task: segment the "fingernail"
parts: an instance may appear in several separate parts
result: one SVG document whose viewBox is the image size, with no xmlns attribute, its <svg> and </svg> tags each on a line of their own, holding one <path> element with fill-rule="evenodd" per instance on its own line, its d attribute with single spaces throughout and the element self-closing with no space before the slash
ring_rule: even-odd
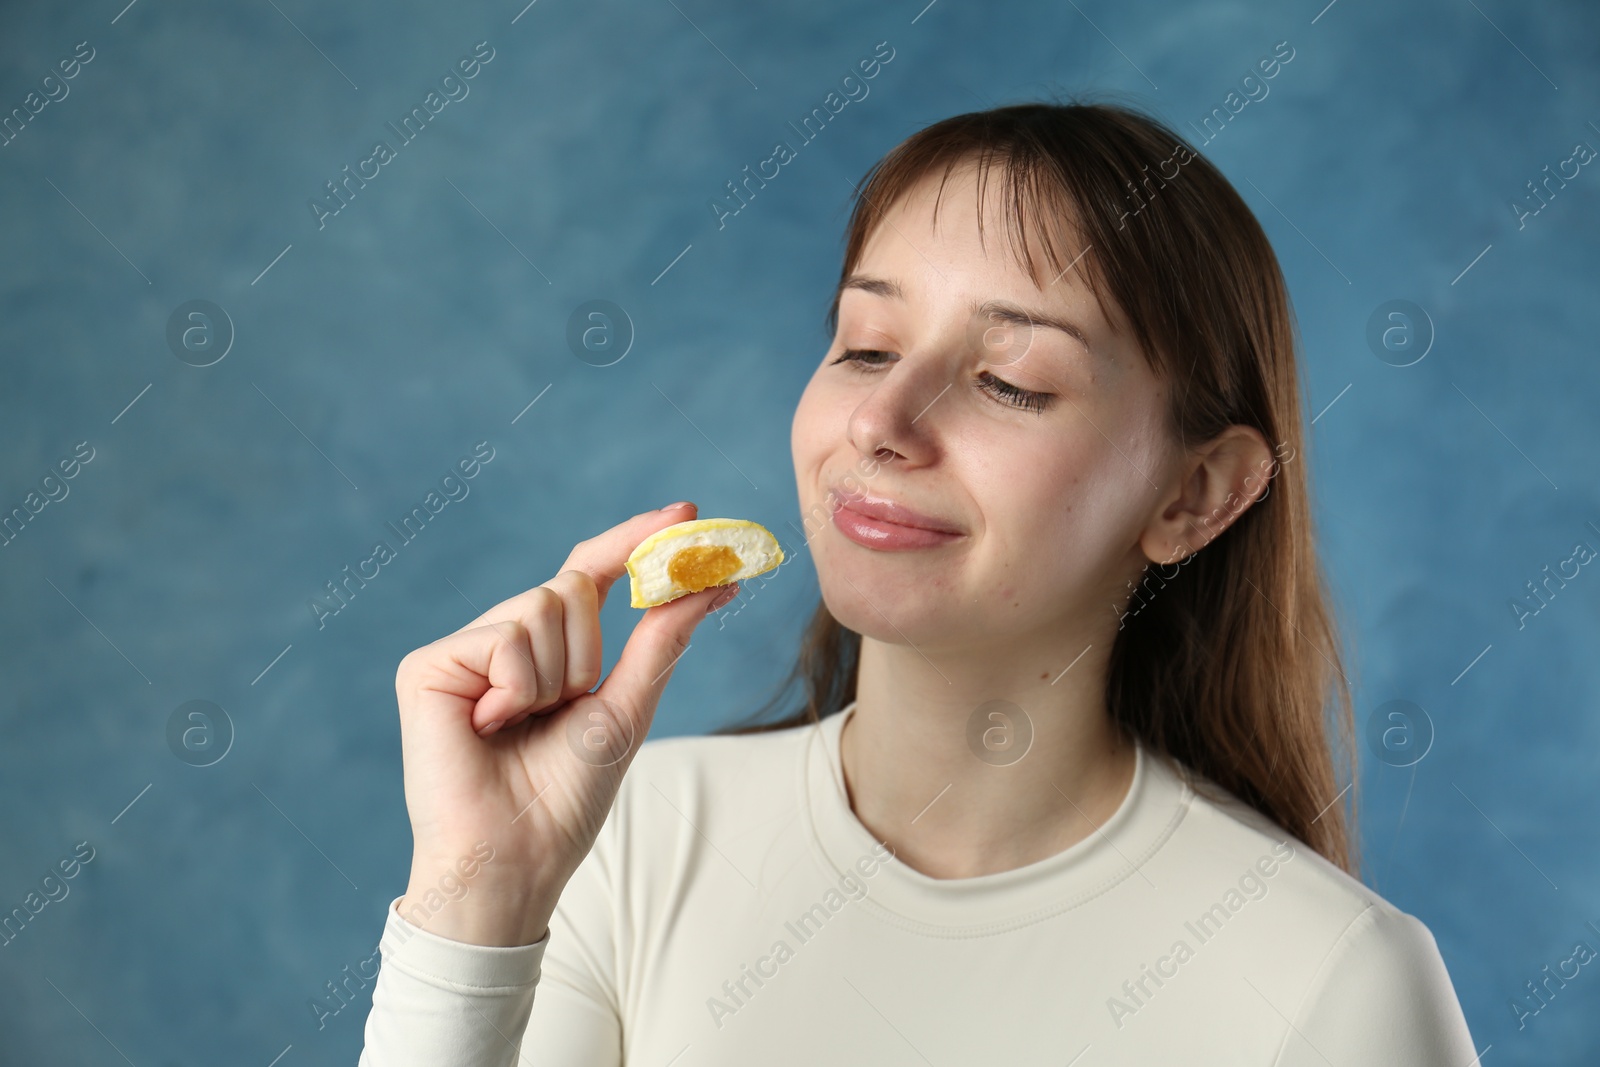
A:
<svg viewBox="0 0 1600 1067">
<path fill-rule="evenodd" d="M 503 724 L 503 720 L 495 720 L 478 731 L 479 736 L 484 737 L 489 736 L 499 730 Z"/>
<path fill-rule="evenodd" d="M 693 507 L 693 502 L 687 501 L 681 501 L 659 509 L 659 511 L 668 511 L 683 507 Z"/>
<path fill-rule="evenodd" d="M 734 583 L 717 595 L 707 607 L 707 614 L 718 609 L 731 601 L 737 594 L 739 590 L 738 583 Z"/>
</svg>

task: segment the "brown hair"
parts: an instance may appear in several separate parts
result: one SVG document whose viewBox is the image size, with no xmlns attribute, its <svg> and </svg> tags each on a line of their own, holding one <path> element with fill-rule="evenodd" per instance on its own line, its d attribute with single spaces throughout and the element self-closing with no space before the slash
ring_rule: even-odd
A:
<svg viewBox="0 0 1600 1067">
<path fill-rule="evenodd" d="M 1276 448 L 1268 491 L 1222 532 L 1204 531 L 1201 546 L 1168 573 L 1147 569 L 1139 591 L 1149 599 L 1119 629 L 1110 657 L 1105 698 L 1110 719 L 1126 736 L 1135 735 L 1209 795 L 1209 779 L 1356 877 L 1361 863 L 1348 829 L 1356 812 L 1354 723 L 1335 621 L 1315 551 L 1305 462 L 1297 365 L 1298 332 L 1278 261 L 1256 217 L 1221 173 L 1165 124 L 1129 105 L 1077 102 L 1020 104 L 949 117 L 910 136 L 870 169 L 856 189 L 840 281 L 854 271 L 880 213 L 922 178 L 943 167 L 940 190 L 956 165 L 976 160 L 980 203 L 987 172 L 999 162 L 1012 247 L 1036 284 L 1043 286 L 1024 228 L 1033 219 L 1054 278 L 1076 260 L 1102 309 L 1108 295 L 1124 312 L 1156 376 L 1183 384 L 1171 391 L 1170 430 L 1185 447 L 1207 441 L 1233 423 L 1255 427 Z M 841 710 L 855 696 L 860 635 L 841 626 L 820 602 L 804 634 L 797 663 L 768 704 L 718 734 L 756 733 L 814 723 Z M 1324 715 L 1330 696 L 1351 781 L 1348 823 Z M 805 704 L 778 721 L 760 722 L 797 678 L 806 684 Z M 830 337 L 837 327 L 840 289 L 836 289 L 826 319 Z"/>
</svg>

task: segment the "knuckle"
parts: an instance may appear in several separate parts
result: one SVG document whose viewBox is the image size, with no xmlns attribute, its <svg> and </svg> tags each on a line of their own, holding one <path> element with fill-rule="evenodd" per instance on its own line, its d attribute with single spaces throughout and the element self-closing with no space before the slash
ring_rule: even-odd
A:
<svg viewBox="0 0 1600 1067">
<path fill-rule="evenodd" d="M 675 631 L 669 631 L 662 636 L 661 641 L 670 661 L 674 663 L 685 653 L 691 642 L 691 636 Z"/>
<path fill-rule="evenodd" d="M 578 541 L 573 547 L 562 569 L 571 569 L 577 566 L 578 561 L 591 558 L 600 543 L 597 536 Z"/>
<path fill-rule="evenodd" d="M 535 706 L 539 703 L 541 684 L 539 679 L 531 670 L 522 673 L 510 688 L 510 696 L 518 707 L 527 708 Z"/>
<path fill-rule="evenodd" d="M 397 690 L 407 688 L 418 672 L 421 660 L 425 650 L 425 646 L 414 649 L 401 658 L 396 668 L 396 674 L 395 681 Z"/>
<path fill-rule="evenodd" d="M 527 615 L 535 622 L 541 624 L 559 623 L 564 613 L 563 603 L 560 594 L 549 587 L 542 586 L 536 589 L 528 604 Z"/>
<path fill-rule="evenodd" d="M 584 595 L 593 595 L 597 593 L 597 587 L 593 576 L 587 571 L 576 568 L 571 568 L 561 572 L 558 576 L 565 579 L 572 587 L 574 592 Z"/>
<path fill-rule="evenodd" d="M 505 642 L 519 648 L 528 648 L 530 641 L 530 629 L 521 619 L 509 619 L 495 624 L 491 627 L 500 638 Z"/>
</svg>

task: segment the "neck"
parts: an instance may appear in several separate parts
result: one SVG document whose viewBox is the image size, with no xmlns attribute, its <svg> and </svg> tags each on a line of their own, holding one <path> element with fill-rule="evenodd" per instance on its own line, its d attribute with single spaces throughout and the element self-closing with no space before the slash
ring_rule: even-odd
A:
<svg viewBox="0 0 1600 1067">
<path fill-rule="evenodd" d="M 1054 642 L 1052 650 L 989 647 L 928 658 L 914 648 L 862 636 L 855 709 L 841 736 L 841 758 L 850 805 L 863 825 L 912 868 L 933 878 L 968 878 L 1012 869 L 1048 858 L 1092 834 L 1118 809 L 1131 784 L 1136 754 L 1109 721 L 1103 697 L 1110 642 L 1097 642 L 1073 662 L 1088 642 Z"/>
</svg>

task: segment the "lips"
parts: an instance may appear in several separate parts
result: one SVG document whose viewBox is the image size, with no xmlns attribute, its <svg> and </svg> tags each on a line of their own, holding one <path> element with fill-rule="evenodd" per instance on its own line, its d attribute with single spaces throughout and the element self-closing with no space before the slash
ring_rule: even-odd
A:
<svg viewBox="0 0 1600 1067">
<path fill-rule="evenodd" d="M 958 524 L 916 510 L 904 504 L 887 497 L 859 492 L 851 492 L 835 486 L 829 489 L 829 495 L 835 502 L 835 507 L 844 506 L 857 513 L 877 521 L 917 529 L 947 534 L 959 535 L 965 532 Z"/>
</svg>

